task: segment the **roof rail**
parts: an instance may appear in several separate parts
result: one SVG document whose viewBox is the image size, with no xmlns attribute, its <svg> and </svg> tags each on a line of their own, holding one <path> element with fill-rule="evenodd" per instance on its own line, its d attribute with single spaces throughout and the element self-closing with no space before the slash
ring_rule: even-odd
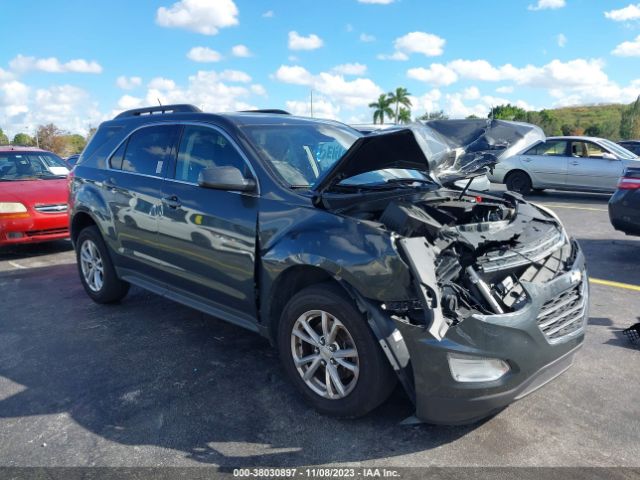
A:
<svg viewBox="0 0 640 480">
<path fill-rule="evenodd" d="M 173 104 L 175 105 L 170 105 L 147 107 L 128 110 L 117 115 L 114 119 L 156 114 L 174 113 L 203 112 L 198 107 L 188 104 Z"/>
<path fill-rule="evenodd" d="M 255 109 L 251 110 L 244 110 L 239 112 L 242 113 L 263 113 L 276 114 L 291 115 L 290 113 L 284 110 L 280 109 Z"/>
</svg>

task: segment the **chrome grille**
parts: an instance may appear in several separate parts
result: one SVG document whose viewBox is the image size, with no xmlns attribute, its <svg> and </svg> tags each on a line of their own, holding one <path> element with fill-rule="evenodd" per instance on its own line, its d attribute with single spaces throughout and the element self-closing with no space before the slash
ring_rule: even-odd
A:
<svg viewBox="0 0 640 480">
<path fill-rule="evenodd" d="M 585 315 L 587 304 L 587 298 L 585 293 L 586 287 L 585 280 L 574 287 L 563 292 L 543 305 L 540 313 L 537 318 L 537 322 L 540 329 L 544 334 L 550 343 L 554 343 L 569 335 L 576 334 L 584 328 Z"/>
<path fill-rule="evenodd" d="M 41 213 L 63 213 L 67 211 L 68 207 L 66 203 L 60 203 L 58 204 L 41 204 L 34 206 L 35 210 Z"/>
</svg>

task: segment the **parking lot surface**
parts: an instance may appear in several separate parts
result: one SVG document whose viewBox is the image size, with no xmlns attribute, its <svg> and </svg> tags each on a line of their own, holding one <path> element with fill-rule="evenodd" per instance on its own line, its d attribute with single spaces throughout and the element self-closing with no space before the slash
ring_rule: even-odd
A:
<svg viewBox="0 0 640 480">
<path fill-rule="evenodd" d="M 553 209 L 584 248 L 591 277 L 591 307 L 586 341 L 573 367 L 558 379 L 486 421 L 463 427 L 407 426 L 399 424 L 414 412 L 400 388 L 380 409 L 360 420 L 338 420 L 322 416 L 305 405 L 284 376 L 274 350 L 259 336 L 133 287 L 122 304 L 109 306 L 95 305 L 82 290 L 69 241 L 11 249 L 0 252 L 0 466 L 181 466 L 209 464 L 234 467 L 336 465 L 379 466 L 640 466 L 640 350 L 628 342 L 621 331 L 636 321 L 640 311 L 640 294 L 632 287 L 640 285 L 640 240 L 615 232 L 608 222 L 606 195 L 546 192 L 530 198 Z"/>
</svg>

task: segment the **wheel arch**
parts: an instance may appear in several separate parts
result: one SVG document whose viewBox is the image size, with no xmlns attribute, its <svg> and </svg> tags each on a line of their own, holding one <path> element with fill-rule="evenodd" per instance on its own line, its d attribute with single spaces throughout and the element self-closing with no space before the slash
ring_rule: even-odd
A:
<svg viewBox="0 0 640 480">
<path fill-rule="evenodd" d="M 78 236 L 83 229 L 93 225 L 97 226 L 97 223 L 93 217 L 88 212 L 84 211 L 78 211 L 73 217 L 71 221 L 70 230 L 71 240 L 74 246 L 75 246 Z"/>
</svg>

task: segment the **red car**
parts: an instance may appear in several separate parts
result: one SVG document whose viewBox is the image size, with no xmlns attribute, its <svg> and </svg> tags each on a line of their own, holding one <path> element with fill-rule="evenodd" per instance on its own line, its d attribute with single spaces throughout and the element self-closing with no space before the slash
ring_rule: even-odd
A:
<svg viewBox="0 0 640 480">
<path fill-rule="evenodd" d="M 68 198 L 67 179 L 68 169 L 63 160 L 51 152 L 29 147 L 0 146 L 0 247 L 15 244 L 42 242 L 68 238 L 69 234 L 67 204 Z"/>
</svg>

